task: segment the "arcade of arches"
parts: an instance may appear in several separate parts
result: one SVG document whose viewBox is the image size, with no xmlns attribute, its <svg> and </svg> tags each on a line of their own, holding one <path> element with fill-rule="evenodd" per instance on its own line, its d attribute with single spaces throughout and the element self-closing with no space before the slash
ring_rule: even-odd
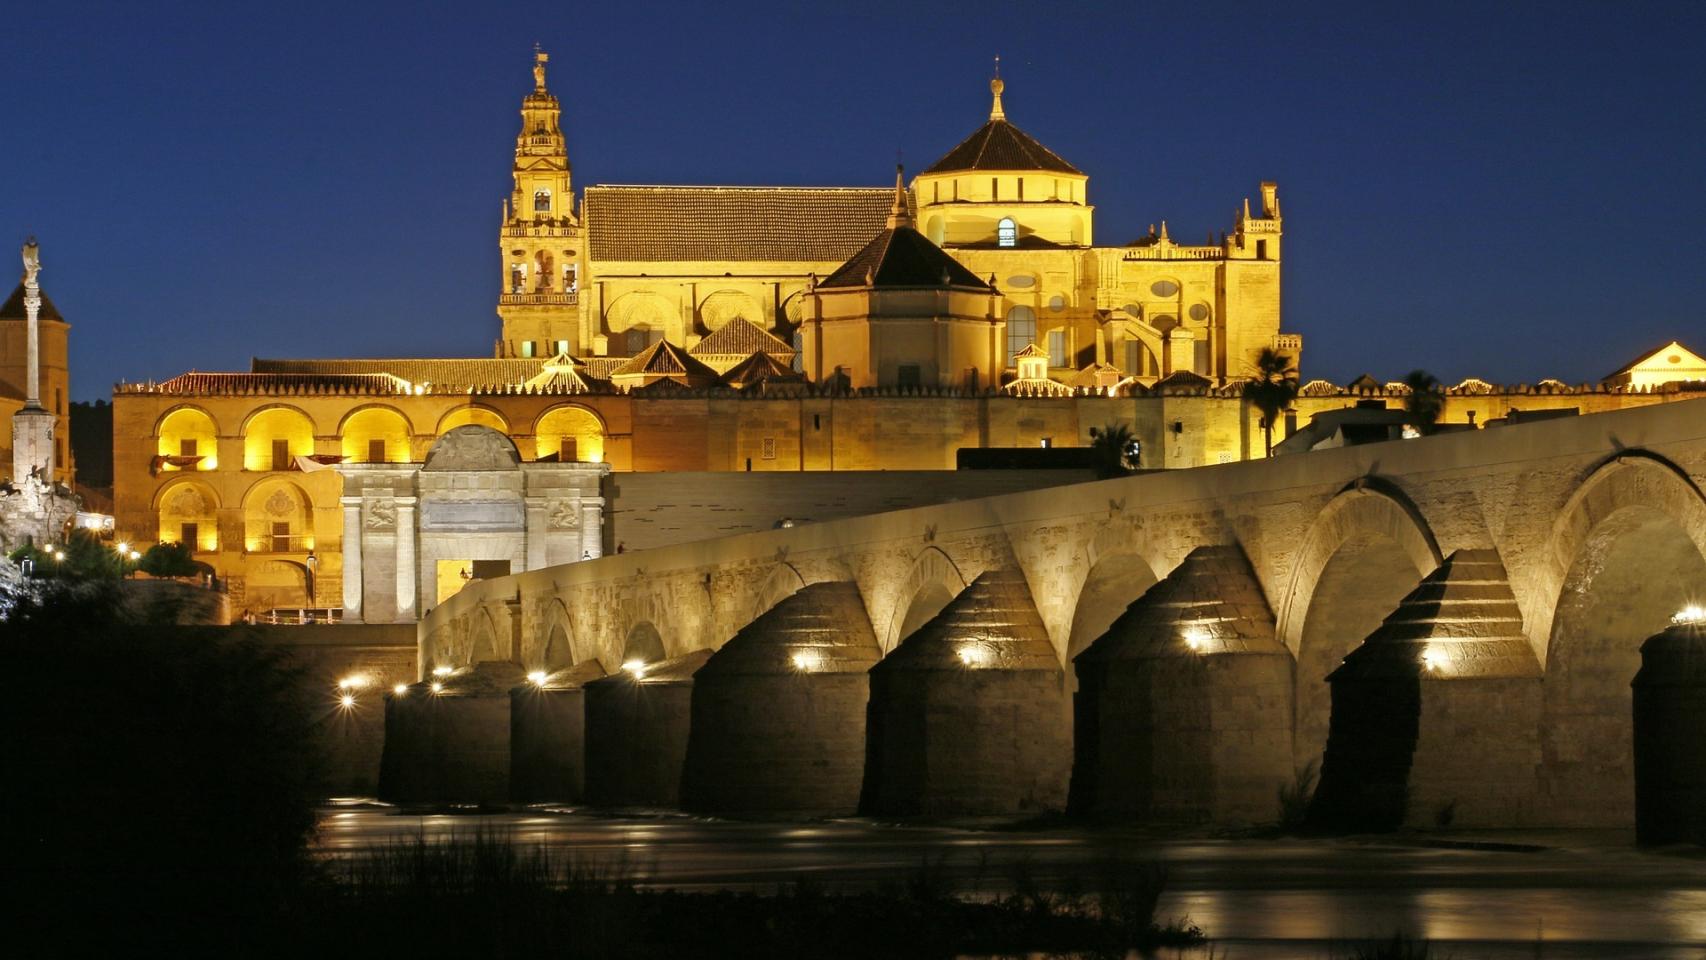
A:
<svg viewBox="0 0 1706 960">
<path fill-rule="evenodd" d="M 441 630 L 473 605 L 514 604 L 520 611 L 520 669 L 562 669 L 565 641 L 573 664 L 596 662 L 608 673 L 630 659 L 671 659 L 719 647 L 786 591 L 777 585 L 849 580 L 857 587 L 883 651 L 891 652 L 991 569 L 1018 568 L 1067 678 L 1115 621 L 1180 631 L 1147 636 L 1150 680 L 1158 692 L 1185 685 L 1227 710 L 1239 703 L 1240 690 L 1214 688 L 1244 653 L 1293 658 L 1285 707 L 1262 720 L 1290 728 L 1290 753 L 1247 768 L 1247 742 L 1215 740 L 1258 728 L 1220 725 L 1204 711 L 1108 713 L 1078 736 L 1107 736 L 1110 717 L 1153 723 L 1151 744 L 1196 743 L 1205 747 L 1171 768 L 1163 750 L 1144 763 L 1168 784 L 1210 776 L 1215 807 L 1276 815 L 1281 772 L 1323 759 L 1341 684 L 1357 682 L 1339 666 L 1384 643 L 1385 680 L 1412 683 L 1421 697 L 1409 731 L 1366 741 L 1384 751 L 1402 792 L 1425 800 L 1399 812 L 1409 824 L 1432 825 L 1445 807 L 1459 826 L 1629 826 L 1635 818 L 1639 761 L 1629 685 L 1642 665 L 1642 643 L 1706 600 L 1706 442 L 1696 410 L 1670 405 L 1492 431 L 1312 454 L 1285 477 L 1254 463 L 1207 473 L 1162 473 L 666 547 L 482 583 L 451 598 L 425 618 L 423 661 L 439 657 Z M 1199 547 L 1231 544 L 1242 552 L 1267 604 L 1242 597 L 1231 611 L 1190 593 L 1158 591 Z M 1152 591 L 1172 598 L 1165 617 L 1143 613 Z M 1466 571 L 1432 593 L 1422 587 L 1455 565 Z M 1232 567 L 1212 558 L 1194 560 L 1194 575 Z M 1233 622 L 1256 624 L 1252 633 L 1217 633 Z M 1008 668 L 994 661 L 966 663 L 967 670 Z"/>
</svg>

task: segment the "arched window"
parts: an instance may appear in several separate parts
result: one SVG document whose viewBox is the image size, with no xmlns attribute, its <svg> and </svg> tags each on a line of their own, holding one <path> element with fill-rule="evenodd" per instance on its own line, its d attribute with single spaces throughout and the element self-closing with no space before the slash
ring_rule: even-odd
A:
<svg viewBox="0 0 1706 960">
<path fill-rule="evenodd" d="M 626 330 L 626 345 L 629 356 L 635 356 L 644 351 L 653 344 L 663 339 L 663 331 L 653 329 L 646 325 L 637 325 Z"/>
<path fill-rule="evenodd" d="M 1002 218 L 998 224 L 998 245 L 1002 247 L 1014 247 L 1016 243 L 1016 224 L 1012 218 Z"/>
<path fill-rule="evenodd" d="M 554 264 L 553 255 L 547 251 L 536 251 L 535 258 L 536 268 L 536 275 L 538 279 L 538 289 L 541 293 L 551 290 Z"/>
<path fill-rule="evenodd" d="M 1033 343 L 1036 335 L 1036 320 L 1034 311 L 1030 307 L 1016 306 L 1010 310 L 1007 319 L 1007 365 L 1012 367 L 1014 355 Z"/>
<path fill-rule="evenodd" d="M 551 192 L 547 189 L 543 189 L 535 192 L 533 199 L 534 203 L 533 211 L 547 213 L 551 211 Z"/>
<path fill-rule="evenodd" d="M 603 427 L 595 415 L 583 408 L 572 406 L 559 406 L 548 411 L 540 417 L 535 426 L 537 459 L 564 462 L 576 461 L 597 463 L 603 460 Z"/>
</svg>

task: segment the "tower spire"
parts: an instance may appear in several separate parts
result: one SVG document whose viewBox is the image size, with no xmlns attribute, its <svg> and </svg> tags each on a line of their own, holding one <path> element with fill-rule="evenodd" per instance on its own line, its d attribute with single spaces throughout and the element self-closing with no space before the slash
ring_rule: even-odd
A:
<svg viewBox="0 0 1706 960">
<path fill-rule="evenodd" d="M 902 165 L 897 162 L 896 169 L 896 177 L 893 202 L 886 226 L 890 229 L 913 226 L 903 179 L 904 169 Z"/>
<path fill-rule="evenodd" d="M 1000 58 L 997 54 L 995 58 L 995 73 L 990 83 L 990 88 L 992 95 L 992 106 L 989 120 L 1005 120 L 1005 115 L 1001 97 L 1005 86 L 999 72 Z"/>
</svg>

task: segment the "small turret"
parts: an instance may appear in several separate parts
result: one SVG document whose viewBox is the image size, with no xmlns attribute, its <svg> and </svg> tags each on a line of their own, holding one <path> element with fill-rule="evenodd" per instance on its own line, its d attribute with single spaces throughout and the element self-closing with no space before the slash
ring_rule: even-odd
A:
<svg viewBox="0 0 1706 960">
<path fill-rule="evenodd" d="M 885 225 L 890 229 L 913 226 L 904 180 L 904 167 L 897 163 L 893 200 L 890 213 Z"/>
</svg>

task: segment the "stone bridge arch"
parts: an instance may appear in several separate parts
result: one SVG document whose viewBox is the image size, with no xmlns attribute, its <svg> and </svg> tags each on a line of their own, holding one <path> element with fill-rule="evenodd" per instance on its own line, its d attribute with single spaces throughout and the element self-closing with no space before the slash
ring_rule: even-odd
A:
<svg viewBox="0 0 1706 960">
<path fill-rule="evenodd" d="M 1395 609 L 1399 601 L 1444 559 L 1435 537 L 1419 509 L 1395 483 L 1378 478 L 1362 478 L 1341 489 L 1318 514 L 1306 532 L 1283 597 L 1276 610 L 1278 637 L 1294 655 L 1294 761 L 1299 765 L 1321 761 L 1332 708 L 1326 676 Z"/>
<path fill-rule="evenodd" d="M 914 558 L 909 572 L 896 594 L 897 599 L 885 630 L 879 638 L 885 654 L 895 649 L 902 640 L 937 614 L 967 585 L 967 579 L 955 562 L 939 547 L 929 546 Z"/>
<path fill-rule="evenodd" d="M 635 621 L 628 629 L 623 641 L 621 661 L 624 665 L 632 662 L 651 663 L 666 659 L 669 655 L 661 633 L 650 619 Z"/>
<path fill-rule="evenodd" d="M 468 650 L 468 666 L 476 666 L 482 663 L 508 660 L 507 639 L 491 609 L 487 606 L 482 606 L 471 613 L 470 642 Z"/>
<path fill-rule="evenodd" d="M 755 620 L 784 599 L 808 584 L 804 576 L 793 564 L 784 560 L 779 562 L 759 587 L 751 613 L 747 619 L 748 623 Z"/>
<path fill-rule="evenodd" d="M 1130 605 L 1157 583 L 1174 564 L 1169 563 L 1135 525 L 1127 523 L 1110 523 L 1099 527 L 1082 552 L 1084 574 L 1075 595 L 1070 626 L 1065 645 L 1064 660 L 1068 663 L 1104 633 L 1112 622 Z"/>
<path fill-rule="evenodd" d="M 579 661 L 574 645 L 575 630 L 566 605 L 559 597 L 548 601 L 539 622 L 538 634 L 534 644 L 537 649 L 530 656 L 537 669 L 553 672 L 570 667 Z"/>
<path fill-rule="evenodd" d="M 1545 561 L 1555 600 L 1537 634 L 1545 637 L 1542 730 L 1542 818 L 1559 825 L 1627 827 L 1634 823 L 1633 710 L 1630 683 L 1641 664 L 1640 646 L 1685 606 L 1706 604 L 1706 499 L 1697 483 L 1675 463 L 1646 451 L 1627 451 L 1598 464 L 1570 494 L 1555 521 Z"/>
</svg>

